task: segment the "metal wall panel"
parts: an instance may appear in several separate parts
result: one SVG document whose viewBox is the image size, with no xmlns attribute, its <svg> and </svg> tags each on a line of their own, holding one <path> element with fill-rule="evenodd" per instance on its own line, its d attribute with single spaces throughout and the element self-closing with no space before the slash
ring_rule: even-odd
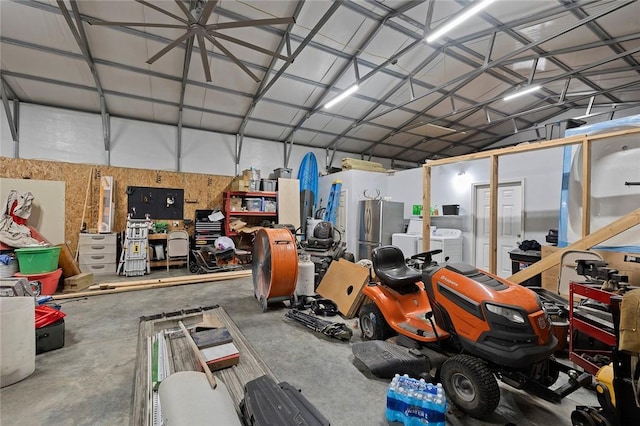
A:
<svg viewBox="0 0 640 426">
<path fill-rule="evenodd" d="M 85 113 L 24 103 L 20 104 L 20 158 L 37 159 L 78 163 L 101 164 L 107 164 L 107 155 L 105 151 L 102 132 L 101 118 L 99 114 Z"/>
</svg>

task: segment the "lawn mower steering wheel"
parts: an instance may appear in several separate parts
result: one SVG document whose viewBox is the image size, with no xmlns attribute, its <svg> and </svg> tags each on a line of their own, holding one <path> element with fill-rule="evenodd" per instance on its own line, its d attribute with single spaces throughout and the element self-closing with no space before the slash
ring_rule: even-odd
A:
<svg viewBox="0 0 640 426">
<path fill-rule="evenodd" d="M 437 254 L 442 253 L 442 249 L 433 250 L 416 254 L 410 257 L 411 260 L 415 261 L 420 264 L 422 268 L 433 265 L 435 263 L 432 258 L 432 256 Z"/>
</svg>

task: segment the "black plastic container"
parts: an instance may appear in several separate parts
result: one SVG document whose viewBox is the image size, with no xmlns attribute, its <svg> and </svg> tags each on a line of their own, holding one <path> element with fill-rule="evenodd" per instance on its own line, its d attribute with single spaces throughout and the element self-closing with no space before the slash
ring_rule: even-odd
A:
<svg viewBox="0 0 640 426">
<path fill-rule="evenodd" d="M 266 375 L 250 381 L 244 386 L 244 397 L 240 404 L 241 411 L 245 425 L 250 426 L 276 425 L 285 426 L 296 426 L 300 425 L 315 426 L 330 426 L 329 421 L 302 395 L 300 391 L 286 382 L 277 383 Z"/>
<path fill-rule="evenodd" d="M 53 323 L 35 330 L 36 346 L 36 354 L 39 354 L 64 347 L 64 330 L 65 326 L 64 319 L 61 319 Z"/>
</svg>

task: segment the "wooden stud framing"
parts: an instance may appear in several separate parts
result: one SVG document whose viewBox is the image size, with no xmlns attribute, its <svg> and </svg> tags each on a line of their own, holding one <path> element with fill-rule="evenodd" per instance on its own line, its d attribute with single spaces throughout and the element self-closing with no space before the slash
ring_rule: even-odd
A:
<svg viewBox="0 0 640 426">
<path fill-rule="evenodd" d="M 422 212 L 423 220 L 423 235 L 431 235 L 430 210 L 430 199 L 431 187 L 430 183 L 431 173 L 431 169 L 427 167 L 423 170 L 424 179 L 423 177 L 423 208 Z M 422 247 L 423 251 L 430 251 L 430 238 L 423 238 L 422 241 L 423 246 Z"/>
<path fill-rule="evenodd" d="M 627 214 L 619 219 L 589 235 L 537 262 L 509 277 L 508 280 L 517 283 L 521 283 L 534 276 L 549 269 L 559 263 L 562 255 L 565 251 L 572 250 L 586 250 L 601 243 L 602 242 L 632 227 L 640 224 L 640 208 Z"/>
<path fill-rule="evenodd" d="M 499 157 L 496 155 L 492 155 L 490 159 L 491 164 L 490 177 L 490 217 L 489 256 L 489 272 L 496 274 L 497 272 L 497 258 L 498 210 L 498 198 L 499 166 Z"/>
<path fill-rule="evenodd" d="M 498 161 L 500 156 L 582 143 L 583 149 L 583 158 L 582 231 L 582 237 L 598 235 L 600 231 L 609 230 L 616 222 L 590 235 L 590 221 L 591 175 L 591 143 L 606 140 L 614 137 L 635 134 L 640 135 L 640 128 L 634 128 L 602 134 L 592 135 L 579 135 L 547 141 L 524 144 L 437 160 L 431 160 L 423 166 L 423 235 L 430 235 L 430 222 L 428 213 L 431 202 L 431 168 L 444 165 L 487 158 L 491 158 L 490 189 L 490 214 L 491 218 L 490 255 L 490 272 L 496 272 L 497 266 L 497 213 Z M 560 257 L 553 254 L 545 264 L 545 269 L 541 269 L 538 262 L 509 278 L 521 282 L 558 263 Z M 423 249 L 429 250 L 429 238 L 423 238 Z M 637 210 L 624 217 L 639 214 Z M 584 238 L 579 241 L 593 241 L 590 239 Z M 625 230 L 629 227 L 617 231 L 615 235 Z M 592 244 L 586 248 L 599 244 L 599 241 Z M 574 247 L 577 242 L 568 247 Z M 608 239 L 604 237 L 601 241 Z"/>
<path fill-rule="evenodd" d="M 588 139 L 585 138 L 582 143 L 582 183 L 583 187 L 582 196 L 582 208 L 583 212 L 582 217 L 582 223 L 581 230 L 582 228 L 581 238 L 587 236 L 590 232 L 590 202 L 591 196 L 590 192 L 591 184 L 591 145 Z M 584 191 L 584 188 L 588 188 L 589 190 Z"/>
</svg>

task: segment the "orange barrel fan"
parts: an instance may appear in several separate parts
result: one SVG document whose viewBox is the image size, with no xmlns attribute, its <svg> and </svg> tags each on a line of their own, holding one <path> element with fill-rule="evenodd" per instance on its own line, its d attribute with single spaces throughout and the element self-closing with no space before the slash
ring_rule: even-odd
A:
<svg viewBox="0 0 640 426">
<path fill-rule="evenodd" d="M 298 272 L 298 259 L 296 243 L 292 234 L 287 228 L 263 228 L 258 231 L 254 241 L 252 255 L 253 259 L 252 270 L 255 296 L 259 301 L 263 312 L 267 311 L 268 302 L 272 301 L 291 300 L 294 296 Z"/>
</svg>

